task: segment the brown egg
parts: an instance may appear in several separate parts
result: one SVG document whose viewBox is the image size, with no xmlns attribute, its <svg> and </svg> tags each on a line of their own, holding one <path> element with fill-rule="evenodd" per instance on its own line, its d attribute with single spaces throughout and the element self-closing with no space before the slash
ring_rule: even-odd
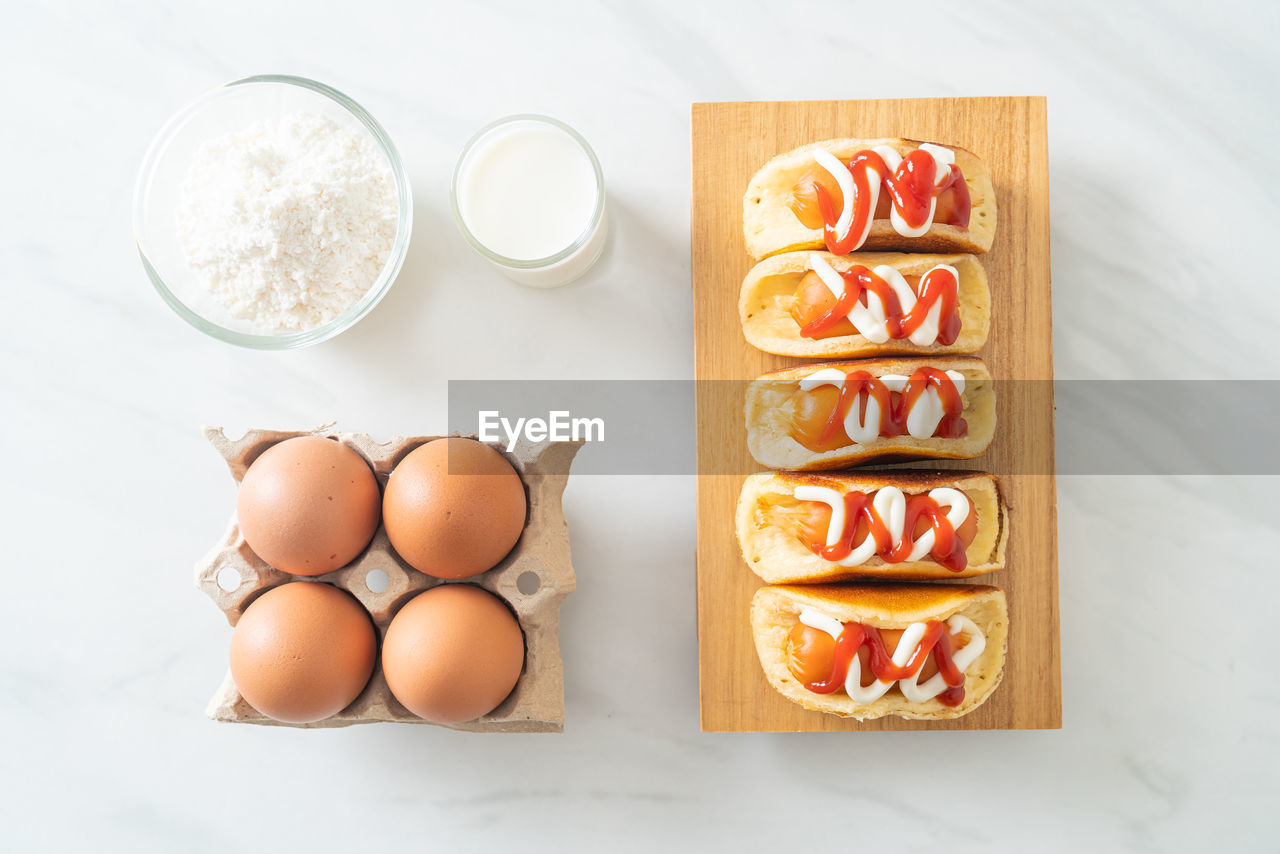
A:
<svg viewBox="0 0 1280 854">
<path fill-rule="evenodd" d="M 340 568 L 355 559 L 371 541 L 379 521 L 379 493 L 377 481 L 368 464 L 354 451 L 336 441 L 320 437 L 296 437 L 271 446 L 250 465 L 240 485 L 237 502 L 237 516 L 241 532 L 251 549 L 269 565 L 293 575 L 315 576 Z"/>
<path fill-rule="evenodd" d="M 439 439 L 416 448 L 393 469 L 383 497 L 383 519 L 392 547 L 408 564 L 428 575 L 450 579 L 470 577 L 492 568 L 508 554 L 519 538 L 525 524 L 527 508 L 523 484 L 511 464 L 493 448 L 468 438 Z"/>
<path fill-rule="evenodd" d="M 459 723 L 476 719 L 497 707 L 511 693 L 523 668 L 524 646 L 521 628 L 512 613 L 499 598 L 479 588 L 463 584 L 446 584 L 428 590 L 411 600 L 395 615 L 387 630 L 383 643 L 382 664 L 387 683 L 395 697 L 414 714 L 437 723 Z"/>
<path fill-rule="evenodd" d="M 251 603 L 235 626 L 230 647 L 230 669 L 237 688 L 248 703 L 264 715 L 283 722 L 308 723 L 328 718 L 352 703 L 368 683 L 375 664 L 376 634 L 369 615 L 352 595 L 324 583 L 291 582 L 269 590 Z"/>
</svg>

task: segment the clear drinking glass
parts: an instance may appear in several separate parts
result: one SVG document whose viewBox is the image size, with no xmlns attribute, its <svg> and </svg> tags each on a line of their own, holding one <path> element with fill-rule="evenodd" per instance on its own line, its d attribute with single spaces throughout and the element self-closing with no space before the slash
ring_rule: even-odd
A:
<svg viewBox="0 0 1280 854">
<path fill-rule="evenodd" d="M 499 119 L 480 129 L 466 144 L 455 167 L 451 190 L 451 202 L 455 221 L 464 238 L 482 255 L 512 280 L 529 286 L 550 288 L 567 284 L 584 274 L 600 257 L 607 241 L 606 195 L 602 171 L 597 157 L 583 137 L 567 124 L 550 117 L 534 114 L 518 114 Z M 503 254 L 484 242 L 468 223 L 463 211 L 467 204 L 459 195 L 468 192 L 468 170 L 478 166 L 477 155 L 505 135 L 517 134 L 527 129 L 551 130 L 565 135 L 580 147 L 595 177 L 595 203 L 577 235 L 541 258 L 515 258 Z M 547 205 L 556 205 L 557 199 L 547 198 Z"/>
</svg>

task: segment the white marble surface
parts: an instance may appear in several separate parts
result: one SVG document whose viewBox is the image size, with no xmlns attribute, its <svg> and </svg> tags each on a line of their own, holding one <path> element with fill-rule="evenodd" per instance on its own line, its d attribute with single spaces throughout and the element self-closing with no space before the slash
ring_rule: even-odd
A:
<svg viewBox="0 0 1280 854">
<path fill-rule="evenodd" d="M 1277 14 L 1269 3 L 1118 9 L 1112 4 L 939 4 L 934 24 L 904 51 L 887 34 L 917 6 L 859 10 L 822 3 L 232 3 L 7 5 L 0 33 L 0 200 L 0 338 L 6 579 L 0 599 L 0 850 L 349 850 L 362 843 L 462 850 L 721 849 L 732 837 L 746 850 L 853 844 L 868 850 L 1257 850 L 1275 845 L 1278 752 L 1274 479 L 1063 477 L 1060 481 L 1064 726 L 1059 732 L 797 736 L 706 736 L 697 729 L 691 478 L 579 478 L 565 496 L 580 586 L 563 611 L 568 727 L 564 736 L 485 737 L 397 725 L 314 732 L 215 725 L 201 711 L 224 670 L 228 627 L 190 581 L 190 566 L 220 533 L 233 499 L 231 480 L 197 431 L 200 424 L 307 426 L 328 419 L 383 435 L 442 429 L 448 377 L 685 378 L 693 372 L 688 260 L 688 111 L 690 101 L 1027 93 L 1049 96 L 1057 375 L 1070 378 L 1280 376 L 1273 258 L 1280 174 L 1274 154 Z M 153 131 L 182 103 L 228 78 L 276 70 L 316 77 L 350 93 L 384 122 L 406 157 L 418 197 L 416 236 L 401 280 L 383 304 L 351 334 L 305 352 L 264 354 L 232 349 L 186 328 L 149 290 L 131 243 L 129 211 L 134 170 Z M 448 172 L 464 138 L 494 116 L 532 109 L 565 118 L 592 140 L 606 171 L 615 226 L 610 253 L 590 280 L 560 292 L 522 291 L 487 270 L 447 219 Z"/>
</svg>

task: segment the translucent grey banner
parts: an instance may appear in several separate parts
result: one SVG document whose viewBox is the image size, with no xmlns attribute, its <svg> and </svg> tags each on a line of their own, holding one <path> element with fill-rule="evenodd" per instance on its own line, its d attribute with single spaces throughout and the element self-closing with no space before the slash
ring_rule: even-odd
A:
<svg viewBox="0 0 1280 854">
<path fill-rule="evenodd" d="M 993 381 L 997 418 L 993 443 L 984 454 L 971 460 L 909 463 L 912 468 L 967 468 L 1001 474 L 1050 474 L 1113 475 L 1280 475 L 1280 381 L 1221 380 L 1217 381 L 997 381 Z M 514 441 L 577 440 L 585 443 L 573 464 L 573 474 L 743 475 L 761 469 L 748 450 L 745 406 L 749 381 L 534 381 L 472 380 L 449 382 L 449 432 L 471 435 L 505 448 Z"/>
</svg>

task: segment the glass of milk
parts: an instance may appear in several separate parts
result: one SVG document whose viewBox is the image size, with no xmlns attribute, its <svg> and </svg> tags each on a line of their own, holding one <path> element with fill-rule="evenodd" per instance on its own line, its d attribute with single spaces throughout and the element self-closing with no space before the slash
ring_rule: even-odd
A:
<svg viewBox="0 0 1280 854">
<path fill-rule="evenodd" d="M 502 118 L 482 128 L 465 146 L 455 169 L 451 192 L 453 210 L 458 227 L 469 243 L 512 280 L 525 285 L 549 288 L 567 284 L 585 273 L 601 255 L 607 236 L 604 183 L 600 165 L 592 149 L 576 131 L 558 120 L 541 115 L 523 114 Z"/>
</svg>

